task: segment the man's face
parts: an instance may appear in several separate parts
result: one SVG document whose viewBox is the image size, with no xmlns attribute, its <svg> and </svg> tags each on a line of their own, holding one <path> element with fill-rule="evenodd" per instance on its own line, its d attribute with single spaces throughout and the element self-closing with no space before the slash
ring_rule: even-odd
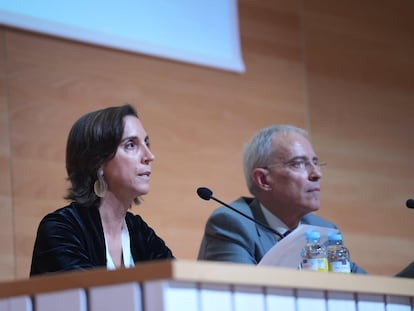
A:
<svg viewBox="0 0 414 311">
<path fill-rule="evenodd" d="M 280 207 L 300 216 L 303 216 L 310 212 L 317 211 L 320 207 L 320 183 L 319 181 L 322 176 L 318 163 L 318 159 L 309 141 L 299 133 L 292 133 L 282 134 L 277 136 L 273 139 L 273 143 L 276 147 L 277 153 L 268 167 L 268 174 L 267 179 L 271 188 L 272 198 L 272 205 Z"/>
</svg>

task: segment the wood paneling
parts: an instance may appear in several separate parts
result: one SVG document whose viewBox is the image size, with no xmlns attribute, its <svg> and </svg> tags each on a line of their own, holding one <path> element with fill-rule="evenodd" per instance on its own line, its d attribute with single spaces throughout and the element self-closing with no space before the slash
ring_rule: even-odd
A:
<svg viewBox="0 0 414 311">
<path fill-rule="evenodd" d="M 362 3 L 358 1 L 342 2 L 314 1 L 305 3 L 304 26 L 309 108 L 313 138 L 321 156 L 329 162 L 324 179 L 323 206 L 321 213 L 341 225 L 353 254 L 360 264 L 375 273 L 393 273 L 414 259 L 414 213 L 405 207 L 405 200 L 413 195 L 414 159 L 413 121 L 414 109 L 414 58 L 414 23 L 411 17 L 414 8 L 414 4 L 409 1 L 389 2 L 366 1 Z"/>
<path fill-rule="evenodd" d="M 0 280 L 9 280 L 14 278 L 15 274 L 15 265 L 14 242 L 13 225 L 14 221 L 13 217 L 12 194 L 12 187 L 11 183 L 12 179 L 11 164 L 11 152 L 10 143 L 8 98 L 7 67 L 7 47 L 6 42 L 7 32 L 0 28 L 0 233 Z"/>
<path fill-rule="evenodd" d="M 178 259 L 196 259 L 206 219 L 215 207 L 215 203 L 200 200 L 195 193 L 198 186 L 211 187 L 217 197 L 229 202 L 247 193 L 242 172 L 241 154 L 244 143 L 259 129 L 274 123 L 289 123 L 310 129 L 316 150 L 329 164 L 324 176 L 322 213 L 342 227 L 354 258 L 372 274 L 393 274 L 414 258 L 412 212 L 404 208 L 404 202 L 412 193 L 414 142 L 409 138 L 414 132 L 414 126 L 409 121 L 413 111 L 413 86 L 408 79 L 413 67 L 412 31 L 413 25 L 407 17 L 412 5 L 410 1 L 400 1 L 398 9 L 387 2 L 372 6 L 385 8 L 371 11 L 355 1 L 341 7 L 336 1 L 271 1 L 239 0 L 239 7 L 242 48 L 247 71 L 242 75 L 73 42 L 9 28 L 1 28 L 0 77 L 4 82 L 0 89 L 1 103 L 1 135 L 2 177 L 0 190 L 9 204 L 6 227 L 0 227 L 2 237 L 15 230 L 9 240 L 15 243 L 5 254 L 11 258 L 11 266 L 3 265 L 0 271 L 0 278 L 28 276 L 34 237 L 41 217 L 65 204 L 63 198 L 66 190 L 64 153 L 67 134 L 74 121 L 82 114 L 94 109 L 129 102 L 136 106 L 151 140 L 156 159 L 153 165 L 151 192 L 133 212 L 141 214 L 173 250 Z M 392 252 L 386 253 L 380 244 L 384 240 L 391 244 Z"/>
</svg>

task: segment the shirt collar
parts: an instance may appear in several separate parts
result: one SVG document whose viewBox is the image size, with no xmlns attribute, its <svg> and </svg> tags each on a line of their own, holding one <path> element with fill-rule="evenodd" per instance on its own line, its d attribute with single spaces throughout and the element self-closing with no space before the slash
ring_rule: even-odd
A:
<svg viewBox="0 0 414 311">
<path fill-rule="evenodd" d="M 288 226 L 285 224 L 276 216 L 272 213 L 261 203 L 260 202 L 260 207 L 268 224 L 270 225 L 270 227 L 278 232 L 283 235 L 289 230 Z"/>
</svg>

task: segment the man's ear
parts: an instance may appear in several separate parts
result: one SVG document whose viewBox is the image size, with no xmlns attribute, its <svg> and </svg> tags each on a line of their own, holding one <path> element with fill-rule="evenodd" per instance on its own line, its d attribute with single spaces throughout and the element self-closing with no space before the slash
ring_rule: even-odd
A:
<svg viewBox="0 0 414 311">
<path fill-rule="evenodd" d="M 252 178 L 257 187 L 265 191 L 268 191 L 272 189 L 270 182 L 270 177 L 269 172 L 267 169 L 261 168 L 255 168 L 252 173 Z"/>
</svg>

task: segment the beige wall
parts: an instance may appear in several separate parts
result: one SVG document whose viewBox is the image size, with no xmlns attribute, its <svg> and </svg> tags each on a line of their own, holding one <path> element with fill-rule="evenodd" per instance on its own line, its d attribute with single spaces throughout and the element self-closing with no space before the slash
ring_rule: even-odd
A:
<svg viewBox="0 0 414 311">
<path fill-rule="evenodd" d="M 144 198 L 144 203 L 133 211 L 140 214 L 166 241 L 178 258 L 195 259 L 206 219 L 216 205 L 198 198 L 194 191 L 200 186 L 210 186 L 217 197 L 229 202 L 239 196 L 247 194 L 241 169 L 241 150 L 245 142 L 259 128 L 275 123 L 291 123 L 310 130 L 317 153 L 330 164 L 324 173 L 322 207 L 320 213 L 341 227 L 353 258 L 373 274 L 392 275 L 414 259 L 414 211 L 405 208 L 405 200 L 414 195 L 414 121 L 414 86 L 413 82 L 414 62 L 414 24 L 410 15 L 414 8 L 412 0 L 398 1 L 398 5 L 390 1 L 311 1 L 239 0 L 243 55 L 248 72 L 242 75 L 68 41 L 4 27 L 0 29 L 0 225 L 0 279 L 22 278 L 28 275 L 33 244 L 37 225 L 44 214 L 64 205 L 65 189 L 64 151 L 68 129 L 80 115 L 93 109 L 130 102 L 136 106 L 150 135 L 156 159 L 153 168 L 151 193 Z"/>
</svg>

